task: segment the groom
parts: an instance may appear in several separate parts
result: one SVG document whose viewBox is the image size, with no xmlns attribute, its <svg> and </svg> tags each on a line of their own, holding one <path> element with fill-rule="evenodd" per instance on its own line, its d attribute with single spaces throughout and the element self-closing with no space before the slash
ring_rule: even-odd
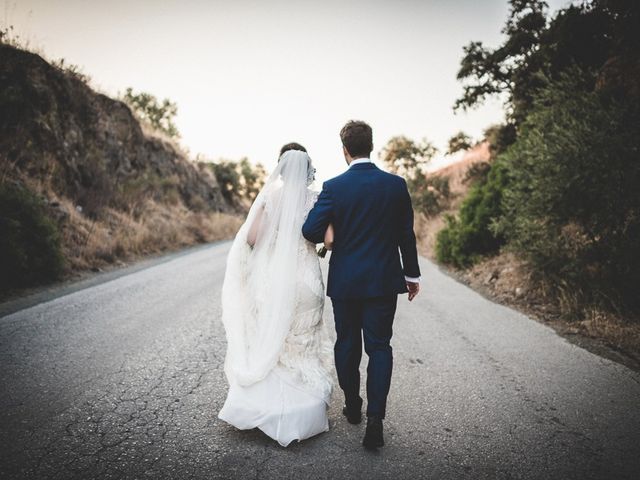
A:
<svg viewBox="0 0 640 480">
<path fill-rule="evenodd" d="M 369 158 L 373 148 L 371 127 L 363 121 L 349 121 L 340 132 L 344 156 L 349 167 L 345 173 L 325 182 L 315 205 L 309 213 L 301 231 L 305 238 L 314 243 L 322 243 L 328 226 L 332 224 L 335 231 L 327 284 L 327 295 L 332 299 L 337 337 L 334 349 L 335 361 L 339 384 L 345 395 L 344 413 L 351 424 L 358 424 L 361 420 L 360 374 L 359 369 L 362 353 L 362 335 L 369 360 L 367 370 L 367 426 L 363 444 L 367 449 L 384 445 L 382 423 L 384 418 L 392 371 L 392 348 L 390 344 L 398 294 L 407 293 L 410 301 L 418 294 L 420 273 L 413 224 L 413 211 L 406 183 L 403 178 L 380 170 Z"/>
</svg>

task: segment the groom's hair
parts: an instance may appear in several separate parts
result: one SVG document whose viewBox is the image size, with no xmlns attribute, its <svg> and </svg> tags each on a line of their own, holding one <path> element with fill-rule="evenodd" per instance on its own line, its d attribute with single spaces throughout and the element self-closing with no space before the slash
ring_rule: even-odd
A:
<svg viewBox="0 0 640 480">
<path fill-rule="evenodd" d="M 291 150 L 295 150 L 300 151 L 307 153 L 307 151 L 305 147 L 300 144 L 295 142 L 291 142 L 291 143 L 286 144 L 281 148 L 280 152 L 280 156 L 287 151 Z"/>
<path fill-rule="evenodd" d="M 350 156 L 354 158 L 359 157 L 368 157 L 373 149 L 372 136 L 372 128 L 366 123 L 362 121 L 351 120 L 344 125 L 340 132 L 340 137 L 343 145 L 346 149 Z"/>
</svg>

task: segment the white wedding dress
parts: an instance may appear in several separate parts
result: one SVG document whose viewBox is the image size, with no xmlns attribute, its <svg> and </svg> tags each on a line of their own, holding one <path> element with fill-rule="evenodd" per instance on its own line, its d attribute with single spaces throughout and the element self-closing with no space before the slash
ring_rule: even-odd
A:
<svg viewBox="0 0 640 480">
<path fill-rule="evenodd" d="M 315 246 L 302 237 L 301 227 L 318 194 L 308 188 L 314 171 L 307 153 L 287 150 L 281 157 L 278 165 L 255 200 L 243 225 L 235 238 L 228 257 L 222 293 L 222 318 L 227 339 L 225 371 L 229 385 L 227 398 L 217 417 L 240 429 L 258 428 L 285 447 L 294 440 L 303 440 L 329 429 L 327 410 L 332 390 L 331 368 L 332 348 L 323 320 L 324 286 Z"/>
</svg>

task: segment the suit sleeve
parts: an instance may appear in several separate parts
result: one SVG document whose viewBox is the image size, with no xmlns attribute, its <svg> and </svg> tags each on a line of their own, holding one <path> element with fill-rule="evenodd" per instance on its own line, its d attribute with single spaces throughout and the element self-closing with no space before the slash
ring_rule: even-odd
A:
<svg viewBox="0 0 640 480">
<path fill-rule="evenodd" d="M 308 214 L 307 218 L 304 223 L 302 229 L 303 236 L 310 242 L 318 244 L 324 242 L 324 236 L 329 224 L 331 223 L 333 214 L 331 198 L 325 183 L 318 197 L 316 202 Z"/>
<path fill-rule="evenodd" d="M 406 183 L 403 178 L 402 186 L 403 190 L 402 197 L 402 222 L 400 228 L 399 246 L 401 254 L 404 273 L 405 277 L 411 277 L 415 278 L 420 277 L 420 272 L 417 253 L 416 239 L 413 227 L 414 215 L 410 195 Z"/>
</svg>

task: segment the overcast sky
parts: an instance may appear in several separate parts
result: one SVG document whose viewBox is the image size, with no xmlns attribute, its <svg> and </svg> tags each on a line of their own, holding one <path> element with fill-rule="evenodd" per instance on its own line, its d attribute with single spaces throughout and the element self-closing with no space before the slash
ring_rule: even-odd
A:
<svg viewBox="0 0 640 480">
<path fill-rule="evenodd" d="M 506 0 L 470 0 L 308 1 L 302 0 L 258 1 L 66 0 L 1 0 L 3 25 L 14 25 L 18 34 L 52 59 L 64 57 L 67 63 L 78 64 L 92 79 L 92 86 L 113 96 L 129 86 L 178 103 L 177 125 L 182 135 L 181 143 L 194 155 L 200 153 L 211 158 L 238 159 L 245 156 L 273 167 L 281 144 L 294 140 L 306 145 L 323 180 L 345 169 L 338 133 L 348 119 L 363 119 L 372 125 L 374 132 L 374 156 L 392 135 L 404 134 L 416 139 L 427 137 L 443 152 L 448 138 L 460 129 L 478 138 L 485 127 L 504 118 L 500 103 L 496 100 L 477 110 L 455 114 L 451 107 L 463 88 L 455 78 L 464 45 L 475 39 L 489 46 L 498 46 L 508 9 Z M 551 0 L 552 10 L 565 5 L 567 1 Z M 439 158 L 435 164 L 443 164 L 451 159 Z"/>
</svg>

